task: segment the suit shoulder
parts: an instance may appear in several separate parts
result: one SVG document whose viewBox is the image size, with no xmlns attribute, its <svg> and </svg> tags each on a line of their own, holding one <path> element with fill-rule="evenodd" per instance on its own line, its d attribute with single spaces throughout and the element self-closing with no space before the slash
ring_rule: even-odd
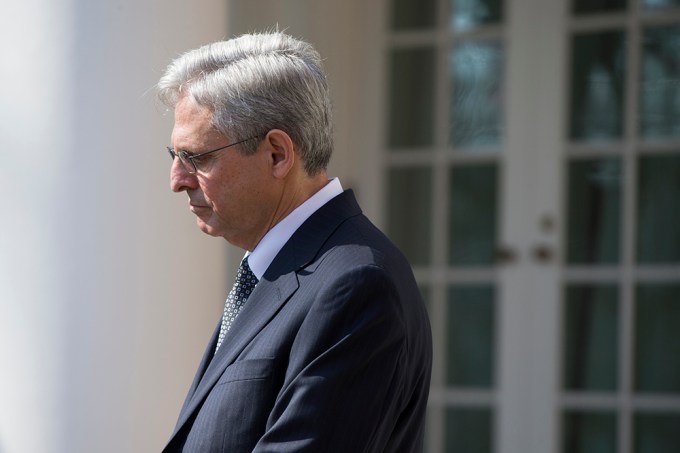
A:
<svg viewBox="0 0 680 453">
<path fill-rule="evenodd" d="M 335 256 L 359 263 L 373 264 L 383 268 L 388 264 L 393 265 L 398 264 L 411 268 L 405 257 L 392 241 L 367 218 L 362 214 L 349 218 L 340 224 L 336 230 L 331 234 L 322 249 L 322 254 L 329 253 Z"/>
</svg>

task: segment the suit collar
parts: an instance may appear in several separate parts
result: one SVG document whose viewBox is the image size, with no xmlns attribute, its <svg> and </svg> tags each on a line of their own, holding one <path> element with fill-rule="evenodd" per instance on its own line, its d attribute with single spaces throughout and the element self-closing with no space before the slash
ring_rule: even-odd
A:
<svg viewBox="0 0 680 453">
<path fill-rule="evenodd" d="M 276 314 L 297 289 L 299 285 L 297 272 L 314 260 L 332 233 L 348 218 L 362 213 L 351 190 L 346 190 L 318 210 L 303 223 L 277 255 L 250 296 L 238 317 L 227 334 L 220 348 L 210 361 L 215 345 L 215 335 L 208 346 L 189 394 L 180 415 L 173 437 L 174 438 L 191 417 L 194 412 L 198 410 L 227 367 L 232 364 L 243 350 L 262 329 Z"/>
<path fill-rule="evenodd" d="M 265 273 L 263 279 L 273 281 L 279 276 L 303 268 L 316 257 L 323 245 L 331 235 L 347 218 L 361 214 L 361 210 L 357 203 L 352 190 L 347 190 L 332 199 L 313 214 L 302 225 L 291 237 L 281 250 Z"/>
</svg>

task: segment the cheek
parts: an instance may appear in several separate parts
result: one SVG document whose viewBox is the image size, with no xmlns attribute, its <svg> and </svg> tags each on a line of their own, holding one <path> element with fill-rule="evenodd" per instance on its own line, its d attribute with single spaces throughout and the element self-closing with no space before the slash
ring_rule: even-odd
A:
<svg viewBox="0 0 680 453">
<path fill-rule="evenodd" d="M 206 201 L 210 204 L 214 202 L 219 200 L 222 194 L 226 193 L 227 189 L 221 181 L 210 179 L 206 179 L 200 182 L 200 188 Z"/>
<path fill-rule="evenodd" d="M 219 184 L 215 182 L 208 183 L 210 184 L 205 184 L 202 188 L 205 200 L 215 213 L 220 214 L 225 214 L 233 208 L 230 205 L 234 197 L 234 189 L 232 186 L 225 183 Z"/>
<path fill-rule="evenodd" d="M 229 168 L 219 168 L 219 178 L 204 180 L 201 186 L 205 200 L 219 216 L 230 216 L 237 215 L 241 217 L 248 217 L 255 214 L 256 209 L 262 202 L 263 189 L 262 185 L 272 183 L 263 178 L 261 174 L 255 172 L 233 171 L 234 168 L 238 169 L 241 163 L 237 162 Z"/>
</svg>

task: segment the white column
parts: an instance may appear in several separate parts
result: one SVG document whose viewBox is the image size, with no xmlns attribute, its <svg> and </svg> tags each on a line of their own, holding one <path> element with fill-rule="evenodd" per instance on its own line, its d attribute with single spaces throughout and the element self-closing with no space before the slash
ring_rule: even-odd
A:
<svg viewBox="0 0 680 453">
<path fill-rule="evenodd" d="M 183 195 L 171 194 L 168 181 L 169 159 L 164 154 L 173 119 L 155 100 L 152 88 L 169 60 L 181 52 L 226 36 L 226 1 L 218 0 L 187 2 L 176 0 L 63 1 L 27 0 L 4 8 L 0 64 L 3 89 L 0 114 L 3 141 L 0 176 L 4 197 L 0 254 L 0 453 L 148 452 L 160 450 L 169 435 L 205 344 L 219 316 L 226 286 L 223 242 L 203 235 L 196 227 Z"/>
<path fill-rule="evenodd" d="M 67 22 L 69 11 L 66 5 L 59 7 L 48 0 L 28 0 L 10 8 L 3 8 L 3 25 L 0 29 L 2 97 L 0 104 L 0 133 L 3 143 L 0 153 L 0 185 L 3 195 L 0 241 L 0 451 L 4 453 L 48 451 L 58 438 L 57 399 L 60 341 L 60 308 L 56 300 L 61 289 L 61 280 L 57 271 L 63 263 L 55 230 L 59 211 L 59 183 L 63 165 L 60 154 L 68 140 L 63 106 L 68 95 L 66 74 L 68 65 L 70 34 Z"/>
</svg>

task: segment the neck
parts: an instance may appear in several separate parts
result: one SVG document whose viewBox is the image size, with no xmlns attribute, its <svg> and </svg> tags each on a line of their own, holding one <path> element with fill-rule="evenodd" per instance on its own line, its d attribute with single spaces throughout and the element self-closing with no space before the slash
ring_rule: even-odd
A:
<svg viewBox="0 0 680 453">
<path fill-rule="evenodd" d="M 260 241 L 272 228 L 320 190 L 329 183 L 327 174 L 324 170 L 313 176 L 305 175 L 300 179 L 293 178 L 286 180 L 283 184 L 278 198 L 269 221 L 256 238 L 251 244 L 234 244 L 246 250 L 253 251 Z"/>
<path fill-rule="evenodd" d="M 276 214 L 273 218 L 274 222 L 270 226 L 270 228 L 280 221 L 324 187 L 329 181 L 326 171 L 322 171 L 313 176 L 306 176 L 296 184 L 294 183 L 284 185 Z"/>
</svg>

